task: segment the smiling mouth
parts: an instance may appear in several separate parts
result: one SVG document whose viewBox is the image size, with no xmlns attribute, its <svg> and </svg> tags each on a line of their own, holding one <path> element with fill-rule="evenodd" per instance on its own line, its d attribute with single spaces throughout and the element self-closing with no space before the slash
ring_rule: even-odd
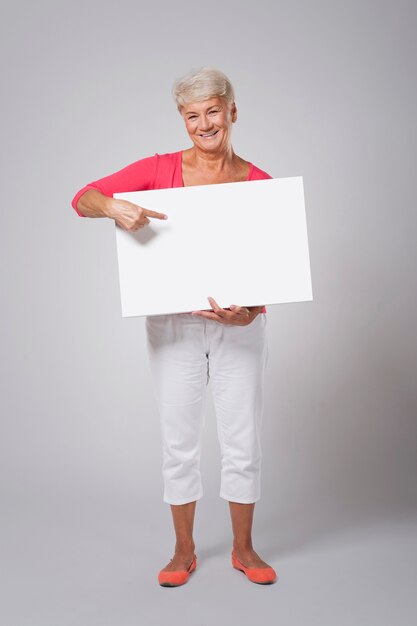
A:
<svg viewBox="0 0 417 626">
<path fill-rule="evenodd" d="M 203 134 L 198 135 L 204 138 L 209 138 L 214 136 L 219 132 L 218 130 L 211 133 Z"/>
</svg>

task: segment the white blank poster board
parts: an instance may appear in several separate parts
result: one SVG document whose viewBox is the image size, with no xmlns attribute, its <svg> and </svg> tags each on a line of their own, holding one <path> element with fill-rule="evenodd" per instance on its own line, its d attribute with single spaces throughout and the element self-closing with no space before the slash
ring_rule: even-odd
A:
<svg viewBox="0 0 417 626">
<path fill-rule="evenodd" d="M 231 304 L 250 306 L 312 300 L 312 292 L 302 176 L 121 193 L 114 194 L 115 198 L 127 200 L 144 208 L 168 214 L 166 221 L 152 218 L 147 226 L 135 232 L 128 232 L 116 225 L 116 238 L 122 310 L 122 317 L 168 314 L 212 309 L 206 296 L 212 296 L 222 308 L 228 308 Z"/>
</svg>

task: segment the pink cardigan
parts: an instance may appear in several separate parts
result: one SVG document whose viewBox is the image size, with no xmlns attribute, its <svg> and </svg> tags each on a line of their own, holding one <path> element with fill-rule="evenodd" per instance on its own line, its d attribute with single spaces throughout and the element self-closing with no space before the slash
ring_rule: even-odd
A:
<svg viewBox="0 0 417 626">
<path fill-rule="evenodd" d="M 80 217 L 85 217 L 78 211 L 77 204 L 81 195 L 90 189 L 95 189 L 109 197 L 113 197 L 113 194 L 125 192 L 180 187 L 184 186 L 182 175 L 182 150 L 177 152 L 162 154 L 157 153 L 153 156 L 140 159 L 116 172 L 86 185 L 77 192 L 72 201 L 72 206 Z M 251 163 L 247 181 L 272 178 L 268 173 L 260 169 Z M 260 313 L 266 313 L 265 305 Z"/>
</svg>

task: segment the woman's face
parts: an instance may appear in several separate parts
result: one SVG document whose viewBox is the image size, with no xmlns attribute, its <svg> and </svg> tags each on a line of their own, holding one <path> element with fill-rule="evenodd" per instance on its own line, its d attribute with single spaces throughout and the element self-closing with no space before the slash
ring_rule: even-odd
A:
<svg viewBox="0 0 417 626">
<path fill-rule="evenodd" d="M 211 152 L 220 152 L 231 145 L 231 140 L 232 124 L 237 120 L 237 110 L 234 101 L 231 106 L 221 97 L 216 96 L 207 100 L 189 103 L 182 107 L 181 113 L 184 119 L 187 131 L 195 146 L 200 149 Z"/>
</svg>

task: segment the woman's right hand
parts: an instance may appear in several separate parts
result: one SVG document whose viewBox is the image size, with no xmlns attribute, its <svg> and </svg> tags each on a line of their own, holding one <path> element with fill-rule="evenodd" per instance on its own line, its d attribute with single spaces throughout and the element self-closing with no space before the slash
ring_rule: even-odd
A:
<svg viewBox="0 0 417 626">
<path fill-rule="evenodd" d="M 167 219 L 165 214 L 151 210 L 146 209 L 140 206 L 125 200 L 117 199 L 113 198 L 109 204 L 109 208 L 107 213 L 108 217 L 114 219 L 117 225 L 127 231 L 135 231 L 144 227 L 151 222 L 148 218 Z"/>
</svg>

